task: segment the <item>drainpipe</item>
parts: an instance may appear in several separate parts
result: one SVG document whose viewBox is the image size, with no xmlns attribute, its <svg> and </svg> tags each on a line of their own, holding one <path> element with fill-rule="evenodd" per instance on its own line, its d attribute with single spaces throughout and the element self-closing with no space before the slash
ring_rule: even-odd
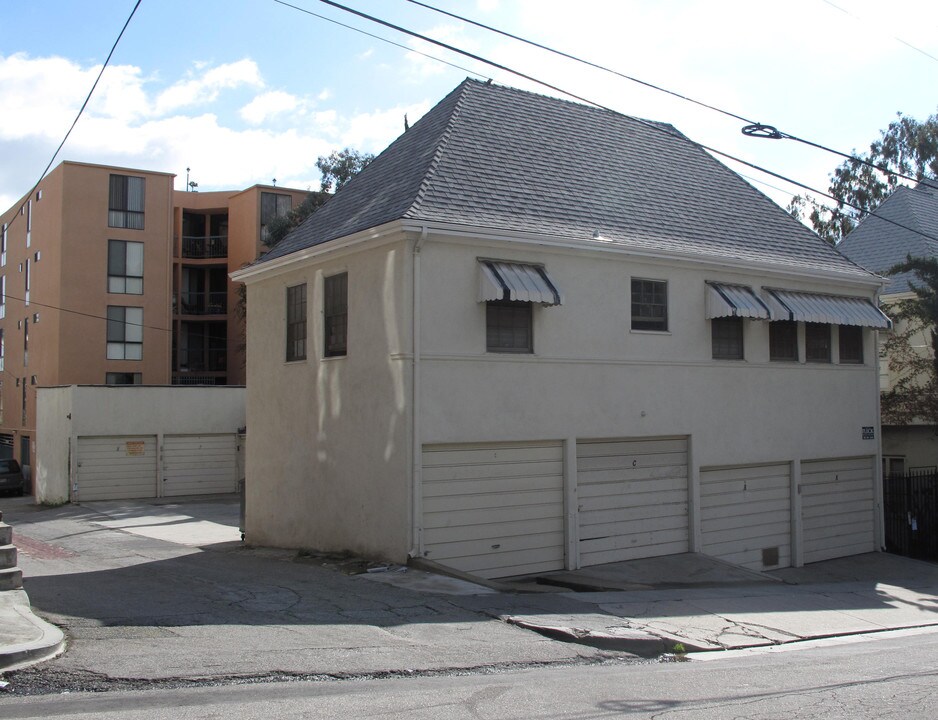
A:
<svg viewBox="0 0 938 720">
<path fill-rule="evenodd" d="M 412 436 L 412 484 L 411 527 L 412 547 L 408 555 L 413 558 L 422 556 L 422 487 L 422 447 L 420 431 L 420 279 L 420 252 L 428 234 L 427 226 L 423 226 L 413 248 L 412 283 L 413 292 L 412 303 L 412 394 L 411 402 Z"/>
</svg>

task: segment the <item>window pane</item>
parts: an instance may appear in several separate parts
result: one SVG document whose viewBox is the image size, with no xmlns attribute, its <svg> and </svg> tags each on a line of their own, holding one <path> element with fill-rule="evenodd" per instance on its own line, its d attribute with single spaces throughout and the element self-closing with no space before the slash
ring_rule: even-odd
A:
<svg viewBox="0 0 938 720">
<path fill-rule="evenodd" d="M 123 277 L 108 277 L 108 293 L 126 293 L 126 279 Z"/>
<path fill-rule="evenodd" d="M 142 360 L 142 344 L 138 343 L 126 343 L 124 347 L 125 349 L 125 359 L 130 360 Z"/>
<path fill-rule="evenodd" d="M 126 243 L 118 240 L 109 240 L 108 245 L 108 275 L 113 276 L 121 276 L 125 275 L 126 261 Z"/>
<path fill-rule="evenodd" d="M 805 323 L 806 360 L 810 362 L 830 362 L 831 358 L 831 340 L 830 325 L 823 323 Z"/>
<path fill-rule="evenodd" d="M 790 321 L 775 321 L 770 323 L 770 360 L 777 361 L 798 361 L 797 323 Z"/>
<path fill-rule="evenodd" d="M 717 359 L 729 359 L 734 360 L 743 359 L 743 326 L 741 318 L 727 317 L 725 318 L 716 318 L 711 321 L 712 347 L 712 358 Z"/>
<path fill-rule="evenodd" d="M 128 276 L 143 278 L 143 267 L 144 247 L 143 243 L 135 242 L 125 242 L 125 247 L 126 261 L 124 274 Z"/>
<path fill-rule="evenodd" d="M 863 331 L 862 327 L 841 325 L 839 328 L 839 351 L 841 363 L 858 364 L 863 364 Z"/>
<path fill-rule="evenodd" d="M 116 343 L 108 342 L 107 347 L 107 359 L 124 359 L 124 343 Z"/>
<path fill-rule="evenodd" d="M 124 320 L 125 316 L 124 313 L 125 307 L 109 306 L 107 309 L 107 340 L 109 343 L 116 342 L 123 342 L 125 338 L 124 327 L 125 329 Z"/>
<path fill-rule="evenodd" d="M 123 292 L 127 294 L 143 294 L 143 282 L 142 278 L 125 278 L 125 286 Z"/>
<path fill-rule="evenodd" d="M 488 352 L 508 352 L 529 353 L 533 352 L 532 304 L 528 303 L 505 301 L 493 301 L 486 304 L 486 343 Z"/>
<path fill-rule="evenodd" d="M 143 336 L 143 308 L 129 307 L 125 309 L 125 342 L 142 342 Z"/>
<path fill-rule="evenodd" d="M 324 279 L 323 299 L 324 313 L 324 353 L 326 357 L 343 356 L 347 354 L 348 304 L 347 296 L 348 288 L 348 277 L 347 272 Z"/>
<path fill-rule="evenodd" d="M 287 304 L 286 313 L 287 317 L 286 338 L 286 361 L 292 361 L 302 360 L 306 358 L 307 317 L 306 296 L 306 284 L 287 288 Z"/>
<path fill-rule="evenodd" d="M 126 209 L 133 212 L 143 213 L 145 208 L 145 179 L 141 177 L 127 177 L 127 200 Z"/>
</svg>

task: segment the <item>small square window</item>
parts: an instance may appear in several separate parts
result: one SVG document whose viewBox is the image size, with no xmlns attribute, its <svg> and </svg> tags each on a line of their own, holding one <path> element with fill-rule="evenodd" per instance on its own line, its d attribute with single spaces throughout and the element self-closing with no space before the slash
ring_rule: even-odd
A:
<svg viewBox="0 0 938 720">
<path fill-rule="evenodd" d="M 712 358 L 716 359 L 731 360 L 739 360 L 744 359 L 743 332 L 743 323 L 741 318 L 735 317 L 724 317 L 711 319 Z"/>
<path fill-rule="evenodd" d="M 810 362 L 829 363 L 831 360 L 831 325 L 824 323 L 805 323 L 805 351 L 806 361 Z"/>
<path fill-rule="evenodd" d="M 668 331 L 667 282 L 659 280 L 631 279 L 631 328 L 635 330 Z"/>
<path fill-rule="evenodd" d="M 507 301 L 489 301 L 486 305 L 486 346 L 488 352 L 513 353 L 533 353 L 533 317 L 532 304 L 527 302 Z"/>
<path fill-rule="evenodd" d="M 770 340 L 770 361 L 798 361 L 798 344 L 797 323 L 793 321 L 772 321 L 769 326 Z"/>
<path fill-rule="evenodd" d="M 861 364 L 864 362 L 863 355 L 863 328 L 858 326 L 847 326 L 841 325 L 839 328 L 839 350 L 840 362 L 846 364 Z"/>
</svg>

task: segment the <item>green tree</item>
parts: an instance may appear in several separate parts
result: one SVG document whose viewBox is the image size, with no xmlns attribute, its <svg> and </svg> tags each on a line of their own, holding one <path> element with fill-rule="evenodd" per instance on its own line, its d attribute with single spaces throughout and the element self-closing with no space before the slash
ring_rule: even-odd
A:
<svg viewBox="0 0 938 720">
<path fill-rule="evenodd" d="M 309 193 L 302 203 L 283 216 L 277 217 L 268 224 L 265 245 L 269 247 L 274 246 L 324 204 L 334 192 L 340 189 L 374 159 L 374 155 L 361 152 L 348 148 L 338 151 L 333 151 L 329 156 L 320 156 L 315 163 L 321 174 L 320 190 Z"/>
<path fill-rule="evenodd" d="M 901 301 L 889 309 L 897 329 L 886 335 L 882 348 L 890 372 L 891 386 L 881 395 L 881 410 L 884 423 L 894 425 L 907 425 L 914 421 L 925 421 L 938 429 L 938 329 L 938 259 L 908 257 L 906 261 L 890 269 L 888 274 L 914 273 L 917 280 L 909 283 L 914 296 Z"/>
<path fill-rule="evenodd" d="M 830 208 L 805 195 L 794 196 L 787 210 L 798 219 L 808 218 L 817 234 L 834 245 L 848 234 L 864 216 L 870 213 L 904 181 L 893 173 L 916 178 L 918 182 L 938 179 L 938 113 L 921 122 L 898 112 L 896 120 L 880 133 L 880 138 L 872 142 L 868 152 L 843 162 L 833 173 L 828 191 L 836 200 L 836 206 Z M 871 167 L 860 160 L 865 160 L 876 167 Z"/>
</svg>

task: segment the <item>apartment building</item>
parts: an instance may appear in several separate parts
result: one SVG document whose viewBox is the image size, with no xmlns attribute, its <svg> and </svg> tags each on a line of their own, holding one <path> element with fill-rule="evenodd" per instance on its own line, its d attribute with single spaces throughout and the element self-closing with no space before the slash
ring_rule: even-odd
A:
<svg viewBox="0 0 938 720">
<path fill-rule="evenodd" d="M 227 274 L 254 260 L 262 248 L 261 240 L 270 219 L 287 212 L 307 195 L 307 191 L 256 185 L 244 190 L 202 193 L 174 191 L 174 174 L 64 161 L 48 174 L 34 191 L 3 213 L 0 262 L 0 457 L 16 457 L 28 475 L 35 457 L 36 387 L 61 385 L 182 384 L 244 384 L 243 324 L 237 312 L 238 292 Z"/>
</svg>

